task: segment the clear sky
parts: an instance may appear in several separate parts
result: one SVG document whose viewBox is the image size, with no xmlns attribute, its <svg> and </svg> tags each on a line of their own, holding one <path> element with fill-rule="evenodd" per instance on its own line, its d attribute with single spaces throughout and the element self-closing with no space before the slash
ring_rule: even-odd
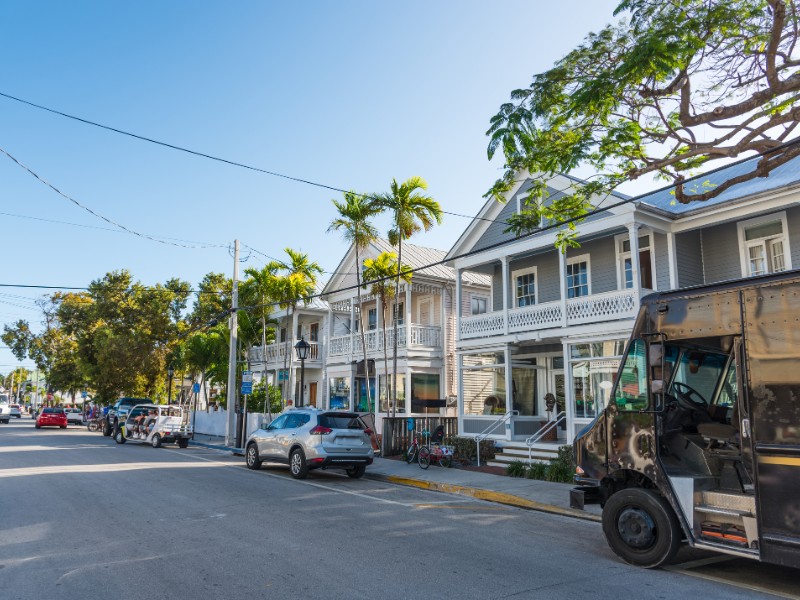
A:
<svg viewBox="0 0 800 600">
<path fill-rule="evenodd" d="M 617 0 L 527 1 L 426 0 L 281 2 L 188 0 L 120 2 L 6 0 L 0 4 L 0 91 L 71 114 L 198 151 L 339 188 L 368 192 L 387 191 L 392 178 L 424 177 L 442 209 L 474 216 L 484 202 L 482 196 L 501 172 L 501 162 L 486 160 L 488 121 L 513 88 L 522 87 L 592 32 L 612 21 Z M 334 213 L 330 200 L 341 194 L 185 154 L 85 125 L 0 97 L 0 147 L 77 201 L 137 232 L 197 242 L 206 248 L 180 248 L 122 233 L 56 194 L 6 157 L 0 154 L 0 225 L 3 233 L 0 283 L 82 287 L 112 270 L 126 268 L 147 286 L 176 276 L 195 284 L 209 271 L 231 273 L 233 261 L 226 246 L 236 238 L 270 256 L 281 257 L 286 246 L 306 251 L 327 270 L 333 270 L 347 248 L 337 235 L 325 233 Z M 26 318 L 38 327 L 40 316 L 33 303 L 42 291 L 22 288 L 0 288 L 0 324 Z M 443 225 L 411 239 L 412 243 L 448 250 L 470 220 L 447 215 Z M 0 373 L 8 372 L 17 361 L 6 348 L 0 348 Z M 265 257 L 251 253 L 243 267 L 264 265 Z M 72 223 L 82 227 L 24 217 Z"/>
</svg>

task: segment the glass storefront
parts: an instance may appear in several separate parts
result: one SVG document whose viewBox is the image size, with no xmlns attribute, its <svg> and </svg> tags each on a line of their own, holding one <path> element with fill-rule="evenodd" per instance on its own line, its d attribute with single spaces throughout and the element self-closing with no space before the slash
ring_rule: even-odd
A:
<svg viewBox="0 0 800 600">
<path fill-rule="evenodd" d="M 437 406 L 430 406 L 426 405 L 426 401 L 436 401 L 440 400 L 440 377 L 438 373 L 411 373 L 411 413 L 439 414 L 441 409 Z"/>
<path fill-rule="evenodd" d="M 626 340 L 607 340 L 609 341 L 575 344 L 570 346 L 570 359 L 572 374 L 572 384 L 574 403 L 574 418 L 579 419 L 592 419 L 607 406 L 609 401 L 614 379 L 617 373 Z"/>
<path fill-rule="evenodd" d="M 365 377 L 356 377 L 356 384 L 355 412 L 373 412 L 376 400 L 376 381 L 374 377 L 370 379 L 370 394 L 368 399 L 366 385 L 367 381 Z"/>
<path fill-rule="evenodd" d="M 494 352 L 492 353 L 470 354 L 461 355 L 461 368 L 463 392 L 463 415 L 481 415 L 506 414 L 505 363 L 504 352 Z"/>
<path fill-rule="evenodd" d="M 334 377 L 330 379 L 330 409 L 338 409 L 349 410 L 350 406 L 350 377 Z"/>
<path fill-rule="evenodd" d="M 520 416 L 534 416 L 538 413 L 539 383 L 540 375 L 536 358 L 519 358 L 511 356 L 512 370 L 512 409 L 518 411 Z"/>
<path fill-rule="evenodd" d="M 405 375 L 398 372 L 396 381 L 397 399 L 397 408 L 396 412 L 401 413 L 405 413 Z M 386 383 L 391 376 L 380 375 L 379 377 L 380 383 L 380 411 L 385 413 L 391 410 L 387 398 L 387 387 Z"/>
</svg>

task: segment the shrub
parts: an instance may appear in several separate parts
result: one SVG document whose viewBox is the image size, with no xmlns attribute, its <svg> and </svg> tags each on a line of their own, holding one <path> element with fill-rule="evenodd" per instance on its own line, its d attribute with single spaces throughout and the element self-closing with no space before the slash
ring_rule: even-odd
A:
<svg viewBox="0 0 800 600">
<path fill-rule="evenodd" d="M 444 443 L 453 447 L 460 461 L 468 465 L 476 459 L 476 443 L 474 438 L 453 436 L 445 439 Z M 482 465 L 495 457 L 496 449 L 494 440 L 487 439 L 480 442 L 480 461 Z"/>
<path fill-rule="evenodd" d="M 572 450 L 572 446 L 566 445 L 559 448 L 557 457 L 551 460 L 547 473 L 546 481 L 565 483 L 569 483 L 573 481 L 574 467 L 573 455 Z"/>
<path fill-rule="evenodd" d="M 530 466 L 528 470 L 527 477 L 531 479 L 541 480 L 545 480 L 547 476 L 548 464 L 540 462 L 533 462 Z"/>
<path fill-rule="evenodd" d="M 506 475 L 513 477 L 525 477 L 528 468 L 524 462 L 520 461 L 512 461 L 506 468 Z"/>
</svg>

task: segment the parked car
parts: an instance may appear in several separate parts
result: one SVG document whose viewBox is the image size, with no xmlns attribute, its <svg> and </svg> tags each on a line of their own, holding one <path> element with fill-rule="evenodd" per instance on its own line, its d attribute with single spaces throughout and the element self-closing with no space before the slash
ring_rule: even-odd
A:
<svg viewBox="0 0 800 600">
<path fill-rule="evenodd" d="M 6 403 L 0 403 L 0 422 L 7 424 L 10 422 L 10 417 L 11 415 L 10 410 L 10 406 Z"/>
<path fill-rule="evenodd" d="M 75 408 L 66 408 L 65 411 L 67 418 L 68 423 L 83 424 L 84 420 L 83 413 L 81 409 Z"/>
<path fill-rule="evenodd" d="M 245 445 L 246 466 L 251 469 L 260 469 L 263 462 L 288 463 L 292 477 L 302 479 L 313 469 L 344 469 L 350 478 L 359 478 L 363 476 L 367 466 L 373 462 L 374 453 L 369 435 L 371 434 L 357 414 L 343 411 L 325 411 L 313 408 L 297 408 L 288 410 L 276 418 L 265 428 L 259 429 L 250 435 Z"/>
<path fill-rule="evenodd" d="M 192 435 L 192 428 L 189 412 L 177 405 L 171 405 L 139 404 L 131 409 L 122 425 L 115 430 L 114 438 L 117 443 L 121 444 L 127 441 L 136 441 L 149 444 L 156 448 L 160 447 L 164 443 L 177 443 L 180 448 L 187 448 Z"/>
<path fill-rule="evenodd" d="M 67 424 L 67 417 L 63 408 L 53 407 L 44 407 L 38 416 L 35 424 L 35 428 L 38 429 L 45 426 L 56 426 L 66 430 Z"/>
<path fill-rule="evenodd" d="M 135 398 L 125 397 L 118 400 L 107 412 L 104 418 L 103 429 L 103 436 L 109 436 L 115 434 L 120 424 L 125 422 L 128 412 L 135 406 L 141 404 L 149 403 L 151 401 L 146 398 Z"/>
<path fill-rule="evenodd" d="M 12 417 L 21 418 L 21 408 L 19 404 L 11 404 L 10 407 L 10 414 Z"/>
</svg>

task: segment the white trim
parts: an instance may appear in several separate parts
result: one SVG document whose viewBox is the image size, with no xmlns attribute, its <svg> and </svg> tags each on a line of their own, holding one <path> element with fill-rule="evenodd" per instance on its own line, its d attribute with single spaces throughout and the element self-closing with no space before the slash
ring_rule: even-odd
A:
<svg viewBox="0 0 800 600">
<path fill-rule="evenodd" d="M 517 296 L 517 286 L 516 279 L 520 276 L 532 273 L 534 274 L 534 295 L 533 304 L 538 304 L 538 289 L 539 285 L 538 270 L 537 266 L 532 266 L 521 269 L 511 271 L 511 278 L 510 282 L 506 282 L 506 285 L 511 285 L 513 294 L 512 297 L 514 304 L 513 308 L 519 308 L 518 302 L 519 298 Z"/>
<path fill-rule="evenodd" d="M 760 238 L 763 239 L 780 239 L 783 244 L 783 250 L 784 270 L 792 270 L 790 245 L 788 224 L 785 210 L 737 222 L 737 230 L 741 272 L 743 277 L 750 277 L 748 248 L 755 245 L 759 242 L 745 240 L 745 229 L 763 224 L 780 221 L 782 229 L 781 235 L 770 238 Z M 768 264 L 767 274 L 772 272 L 772 264 Z M 765 260 L 769 261 L 769 257 L 765 255 Z"/>
<path fill-rule="evenodd" d="M 592 295 L 591 259 L 589 252 L 566 259 L 566 265 L 567 269 L 571 264 L 586 262 L 587 274 L 587 285 L 588 291 L 586 295 L 588 296 Z M 564 276 L 566 284 L 566 294 L 568 298 L 569 289 L 570 289 L 568 277 L 568 274 L 565 270 Z M 575 296 L 576 298 L 583 296 Z M 538 286 L 538 279 L 537 284 Z"/>
</svg>

